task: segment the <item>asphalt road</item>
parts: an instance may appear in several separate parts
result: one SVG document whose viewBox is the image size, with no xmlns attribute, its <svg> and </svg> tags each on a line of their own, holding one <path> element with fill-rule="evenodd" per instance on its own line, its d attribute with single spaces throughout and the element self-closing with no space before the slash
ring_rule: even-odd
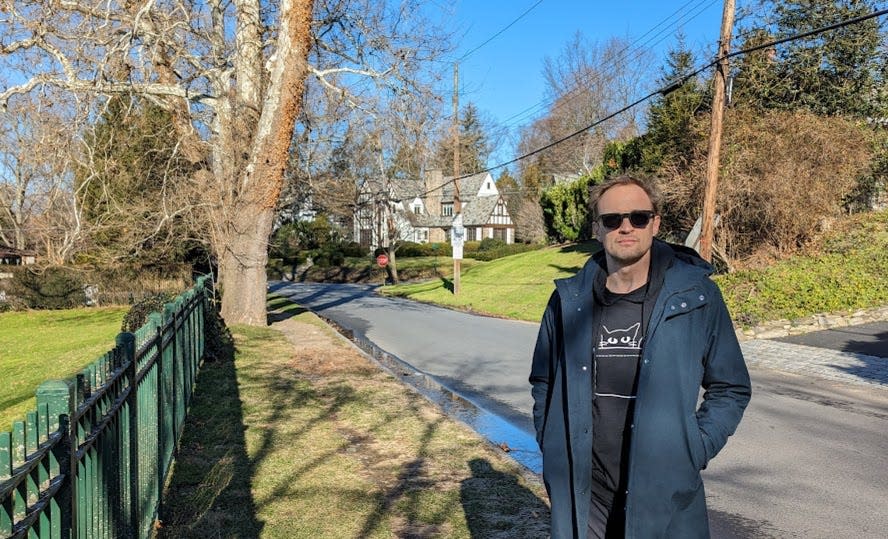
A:
<svg viewBox="0 0 888 539">
<path fill-rule="evenodd" d="M 753 399 L 737 432 L 704 472 L 713 536 L 717 538 L 752 537 L 861 538 L 886 536 L 888 517 L 888 391 L 878 388 L 842 384 L 765 369 L 752 369 Z M 272 283 L 273 289 L 352 330 L 492 412 L 500 415 L 527 432 L 533 432 L 530 417 L 531 401 L 527 379 L 537 324 L 481 317 L 399 299 L 375 296 L 372 287 L 351 285 Z"/>
<path fill-rule="evenodd" d="M 888 322 L 873 322 L 856 326 L 835 328 L 775 339 L 784 342 L 818 347 L 884 358 L 888 358 Z"/>
</svg>

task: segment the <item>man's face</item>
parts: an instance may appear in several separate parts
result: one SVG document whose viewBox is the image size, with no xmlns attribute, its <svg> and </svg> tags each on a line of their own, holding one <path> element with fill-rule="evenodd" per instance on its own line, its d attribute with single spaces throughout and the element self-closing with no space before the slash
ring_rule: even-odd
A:
<svg viewBox="0 0 888 539">
<path fill-rule="evenodd" d="M 631 224 L 629 218 L 623 218 L 617 228 L 611 229 L 603 226 L 600 219 L 595 222 L 595 232 L 608 257 L 622 266 L 628 266 L 642 259 L 650 250 L 653 238 L 659 230 L 660 217 L 656 215 L 642 228 L 637 228 Z M 599 217 L 606 214 L 626 214 L 636 211 L 653 211 L 652 203 L 645 191 L 636 185 L 618 185 L 609 189 L 602 195 L 597 204 Z"/>
</svg>

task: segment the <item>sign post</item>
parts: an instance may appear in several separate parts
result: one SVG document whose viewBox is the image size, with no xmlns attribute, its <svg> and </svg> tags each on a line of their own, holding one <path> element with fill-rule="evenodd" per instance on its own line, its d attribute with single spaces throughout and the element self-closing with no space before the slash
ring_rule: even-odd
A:
<svg viewBox="0 0 888 539">
<path fill-rule="evenodd" d="M 454 295 L 458 295 L 460 290 L 460 283 L 461 261 L 463 257 L 463 248 L 465 241 L 465 229 L 463 222 L 462 213 L 456 215 L 453 221 L 451 233 L 451 241 L 454 265 L 453 276 L 453 291 Z"/>
</svg>

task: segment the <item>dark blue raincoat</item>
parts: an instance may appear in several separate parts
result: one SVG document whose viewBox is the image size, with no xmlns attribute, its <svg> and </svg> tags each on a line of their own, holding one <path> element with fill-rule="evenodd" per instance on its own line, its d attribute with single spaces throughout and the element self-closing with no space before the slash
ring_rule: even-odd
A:
<svg viewBox="0 0 888 539">
<path fill-rule="evenodd" d="M 691 251 L 655 240 L 652 250 L 653 263 L 666 264 L 662 284 L 653 302 L 639 371 L 629 456 L 626 516 L 626 538 L 686 538 L 709 537 L 709 530 L 704 491 L 700 473 L 735 431 L 751 395 L 750 379 L 724 302 L 717 286 L 708 278 L 713 268 Z M 534 422 L 543 457 L 543 475 L 551 504 L 552 538 L 586 537 L 590 498 L 592 438 L 594 429 L 592 422 L 592 329 L 596 323 L 592 287 L 604 263 L 595 257 L 574 277 L 556 281 L 556 287 L 543 317 L 533 357 L 531 376 Z M 699 388 L 705 388 L 702 403 L 698 404 Z"/>
</svg>

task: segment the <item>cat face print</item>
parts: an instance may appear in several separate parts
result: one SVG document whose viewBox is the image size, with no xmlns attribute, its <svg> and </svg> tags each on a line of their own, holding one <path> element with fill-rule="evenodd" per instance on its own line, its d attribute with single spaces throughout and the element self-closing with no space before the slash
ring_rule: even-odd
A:
<svg viewBox="0 0 888 539">
<path fill-rule="evenodd" d="M 606 326 L 602 326 L 602 331 L 600 336 L 599 349 L 610 348 L 640 348 L 641 343 L 638 338 L 638 334 L 640 327 L 640 322 L 624 329 L 609 330 Z"/>
</svg>

